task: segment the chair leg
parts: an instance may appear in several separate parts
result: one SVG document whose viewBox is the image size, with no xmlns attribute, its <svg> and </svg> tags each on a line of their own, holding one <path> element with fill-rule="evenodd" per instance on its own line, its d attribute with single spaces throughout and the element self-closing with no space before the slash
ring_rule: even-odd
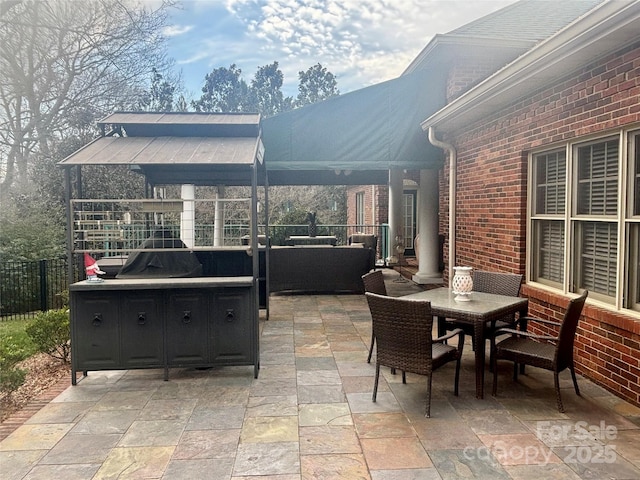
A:
<svg viewBox="0 0 640 480">
<path fill-rule="evenodd" d="M 376 364 L 376 369 L 375 376 L 373 393 L 372 400 L 374 402 L 376 402 L 377 392 L 379 379 L 380 365 L 377 361 Z"/>
<path fill-rule="evenodd" d="M 375 342 L 375 337 L 373 333 L 372 332 L 370 346 L 367 359 L 367 363 L 370 363 Z"/>
<path fill-rule="evenodd" d="M 564 413 L 564 408 L 562 402 L 560 391 L 559 382 L 559 376 L 558 372 L 554 372 L 554 383 L 556 395 L 558 410 L 560 413 Z"/>
<path fill-rule="evenodd" d="M 458 358 L 456 362 L 456 367 L 454 383 L 454 395 L 458 397 L 459 391 L 459 384 L 460 370 L 461 358 Z"/>
<path fill-rule="evenodd" d="M 493 376 L 492 395 L 496 397 L 497 391 L 497 361 L 495 357 L 494 357 L 492 361 L 493 369 Z"/>
<path fill-rule="evenodd" d="M 437 317 L 437 325 L 438 337 L 443 337 L 446 333 L 446 319 L 442 317 Z"/>
<path fill-rule="evenodd" d="M 570 370 L 574 386 L 576 394 L 580 397 L 580 393 L 578 385 L 574 367 L 572 364 L 569 368 L 570 368 Z"/>
<path fill-rule="evenodd" d="M 489 363 L 489 372 L 492 373 L 493 371 L 494 366 L 493 365 L 494 353 L 492 348 L 490 352 Z"/>
<path fill-rule="evenodd" d="M 403 384 L 406 384 L 406 374 L 404 370 L 402 372 L 402 380 Z"/>
<path fill-rule="evenodd" d="M 432 374 L 427 375 L 427 393 L 426 408 L 426 412 L 425 416 L 426 418 L 430 418 L 431 395 L 432 385 Z"/>
<path fill-rule="evenodd" d="M 513 378 L 514 382 L 517 381 L 518 373 L 518 363 L 514 362 L 513 369 Z"/>
</svg>

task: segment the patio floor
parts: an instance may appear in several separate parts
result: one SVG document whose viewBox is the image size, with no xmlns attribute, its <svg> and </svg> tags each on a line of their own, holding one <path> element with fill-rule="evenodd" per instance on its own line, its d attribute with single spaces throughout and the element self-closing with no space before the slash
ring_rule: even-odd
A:
<svg viewBox="0 0 640 480">
<path fill-rule="evenodd" d="M 3 479 L 192 479 L 275 480 L 326 479 L 418 480 L 472 478 L 479 479 L 640 479 L 640 410 L 579 376 L 582 398 L 575 395 L 568 372 L 561 375 L 566 414 L 557 412 L 551 373 L 531 368 L 514 384 L 509 363 L 500 364 L 498 397 L 490 396 L 491 375 L 487 375 L 484 400 L 475 399 L 473 352 L 467 339 L 458 398 L 453 395 L 453 365 L 445 366 L 433 375 L 432 419 L 424 419 L 425 377 L 408 375 L 406 385 L 384 368 L 376 404 L 371 401 L 375 365 L 366 363 L 371 318 L 363 295 L 282 296 L 272 296 L 270 321 L 261 321 L 261 369 L 259 379 L 253 379 L 253 367 L 172 370 L 166 383 L 160 370 L 92 372 L 74 387 L 69 387 L 0 443 L 0 470 Z M 385 269 L 391 296 L 419 290 L 413 283 L 393 283 L 399 273 Z"/>
</svg>

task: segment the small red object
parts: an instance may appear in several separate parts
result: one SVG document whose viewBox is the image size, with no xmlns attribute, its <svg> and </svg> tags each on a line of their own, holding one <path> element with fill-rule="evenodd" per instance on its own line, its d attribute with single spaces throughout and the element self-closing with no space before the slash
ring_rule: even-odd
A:
<svg viewBox="0 0 640 480">
<path fill-rule="evenodd" d="M 84 263 L 86 272 L 88 276 L 95 276 L 98 274 L 104 274 L 105 272 L 100 269 L 98 264 L 96 260 L 92 258 L 89 254 L 85 252 L 84 255 Z"/>
</svg>

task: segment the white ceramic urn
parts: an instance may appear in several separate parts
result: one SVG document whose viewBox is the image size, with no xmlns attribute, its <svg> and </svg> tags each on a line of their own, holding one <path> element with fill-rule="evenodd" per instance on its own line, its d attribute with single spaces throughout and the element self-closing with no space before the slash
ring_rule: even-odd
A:
<svg viewBox="0 0 640 480">
<path fill-rule="evenodd" d="M 470 301 L 470 294 L 473 289 L 472 267 L 462 266 L 454 266 L 454 276 L 452 280 L 452 292 L 456 295 L 454 299 L 457 301 Z"/>
</svg>

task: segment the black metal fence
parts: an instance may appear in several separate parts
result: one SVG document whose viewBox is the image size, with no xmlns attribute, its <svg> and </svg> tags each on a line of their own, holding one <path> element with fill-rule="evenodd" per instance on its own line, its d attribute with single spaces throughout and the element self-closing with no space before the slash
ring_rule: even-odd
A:
<svg viewBox="0 0 640 480">
<path fill-rule="evenodd" d="M 67 263 L 66 259 L 47 259 L 36 261 L 2 261 L 0 265 L 0 319 L 11 318 L 29 318 L 41 311 L 63 307 L 65 300 L 65 293 L 68 288 Z"/>
</svg>

